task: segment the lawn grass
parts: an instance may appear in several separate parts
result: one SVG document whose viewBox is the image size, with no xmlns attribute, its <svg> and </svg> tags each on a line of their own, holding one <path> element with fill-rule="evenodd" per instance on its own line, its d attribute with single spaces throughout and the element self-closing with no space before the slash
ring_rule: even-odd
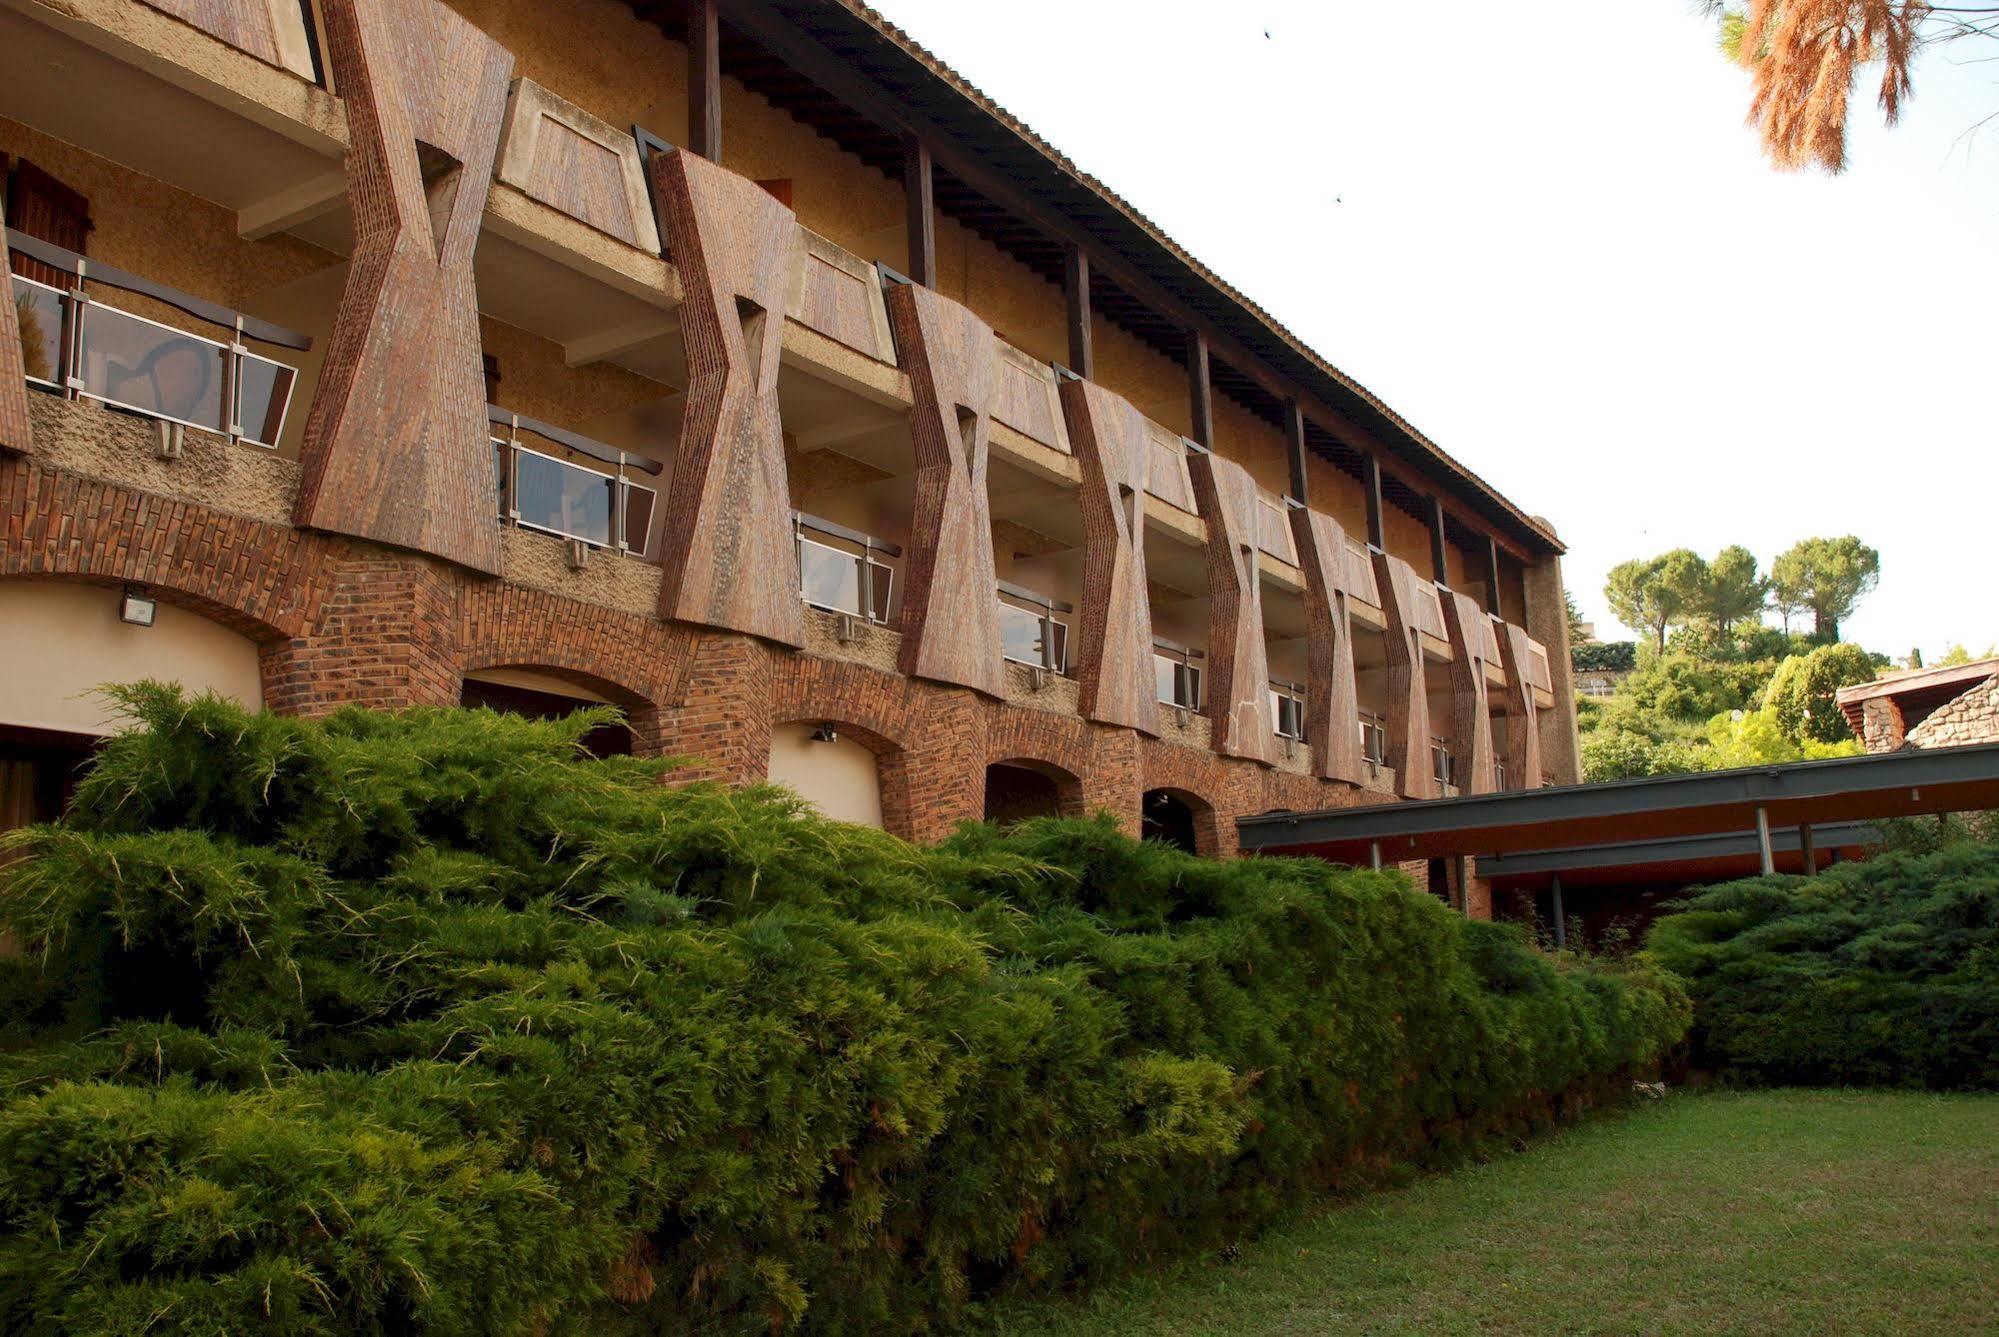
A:
<svg viewBox="0 0 1999 1337">
<path fill-rule="evenodd" d="M 1999 1097 L 1841 1091 L 1681 1094 L 1594 1121 L 1498 1161 L 1304 1213 L 1243 1246 L 1235 1262 L 1206 1259 L 1069 1300 L 1006 1308 L 990 1320 L 1001 1334 L 1560 1333 L 1999 1332 Z"/>
</svg>

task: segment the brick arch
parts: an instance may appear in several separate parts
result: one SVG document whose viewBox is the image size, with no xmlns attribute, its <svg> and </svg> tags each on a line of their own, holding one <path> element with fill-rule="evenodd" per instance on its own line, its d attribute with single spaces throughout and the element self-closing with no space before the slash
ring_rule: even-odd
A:
<svg viewBox="0 0 1999 1337">
<path fill-rule="evenodd" d="M 988 766 L 1013 760 L 1033 762 L 1060 771 L 1079 782 L 1090 771 L 1092 760 L 1091 739 L 1082 721 L 1016 707 L 995 708 L 988 722 L 985 759 Z"/>
<path fill-rule="evenodd" d="M 990 785 L 994 767 L 1005 767 L 1037 773 L 1054 782 L 1057 814 L 1064 817 L 1082 817 L 1089 812 L 1083 773 L 1038 757 L 1008 755 L 989 758 L 980 775 L 980 811 L 989 815 Z"/>
<path fill-rule="evenodd" d="M 665 715 L 682 693 L 693 646 L 688 632 L 647 617 L 615 612 L 544 591 L 493 582 L 464 589 L 458 601 L 457 667 L 459 679 L 484 669 L 515 668 L 539 672 L 583 686 L 623 708 L 637 754 L 655 757 L 664 751 Z"/>
<path fill-rule="evenodd" d="M 911 681 L 862 664 L 812 655 L 788 656 L 771 684 L 771 723 L 827 721 L 854 731 L 854 736 L 879 756 L 903 752 L 912 744 L 920 713 L 911 695 Z"/>
<path fill-rule="evenodd" d="M 300 636 L 310 624 L 324 595 L 325 571 L 335 544 L 321 537 L 188 503 L 170 503 L 130 488 L 42 468 L 27 459 L 0 464 L 0 529 L 7 532 L 4 578 L 62 579 L 102 586 L 143 585 L 157 597 L 216 621 L 261 643 Z"/>
</svg>

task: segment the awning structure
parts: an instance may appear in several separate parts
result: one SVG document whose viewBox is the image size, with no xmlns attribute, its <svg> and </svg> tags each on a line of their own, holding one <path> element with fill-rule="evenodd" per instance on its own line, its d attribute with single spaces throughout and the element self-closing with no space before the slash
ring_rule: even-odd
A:
<svg viewBox="0 0 1999 1337">
<path fill-rule="evenodd" d="M 1628 891 L 1704 885 L 1759 874 L 1761 845 L 1755 831 L 1730 834 L 1676 837 L 1585 847 L 1477 857 L 1475 874 L 1502 889 L 1534 893 L 1553 889 L 1558 882 L 1572 891 L 1606 888 Z M 1859 858 L 1882 840 L 1880 830 L 1868 822 L 1846 822 L 1803 828 L 1777 828 L 1770 835 L 1775 872 L 1804 873 L 1808 846 L 1817 869 L 1831 861 Z"/>
<path fill-rule="evenodd" d="M 1751 840 L 1761 865 L 1775 868 L 1782 830 L 1795 842 L 1801 829 L 1941 813 L 1999 809 L 1999 743 L 1853 757 L 1756 768 L 1299 813 L 1267 814 L 1238 820 L 1243 852 L 1309 855 L 1354 865 L 1478 855 L 1481 877 L 1503 857 L 1515 871 L 1536 866 L 1523 856 L 1567 860 L 1563 881 L 1585 877 L 1589 868 L 1621 869 L 1624 882 L 1635 882 L 1649 845 L 1661 866 L 1722 857 L 1720 845 L 1701 847 L 1692 838 L 1725 836 Z"/>
</svg>

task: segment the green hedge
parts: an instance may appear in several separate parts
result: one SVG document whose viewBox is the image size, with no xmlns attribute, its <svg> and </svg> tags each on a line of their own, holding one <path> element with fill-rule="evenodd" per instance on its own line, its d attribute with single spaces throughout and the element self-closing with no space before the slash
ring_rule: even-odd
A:
<svg viewBox="0 0 1999 1337">
<path fill-rule="evenodd" d="M 1686 910 L 1655 923 L 1646 942 L 1652 960 L 1686 980 L 1695 1002 L 1695 1060 L 1769 1083 L 1999 1088 L 1999 845 L 1961 840 L 1934 851 L 1888 851 L 1867 862 L 1837 866 L 1814 878 L 1761 878 L 1713 887 L 1691 899 Z"/>
<path fill-rule="evenodd" d="M 0 902 L 30 958 L 0 966 L 0 1007 L 12 1021 L 0 1075 L 0 1328 L 10 1331 L 524 1332 L 911 1330 L 947 1322 L 995 1288 L 1065 1284 L 1241 1234 L 1302 1193 L 1376 1173 L 1392 1160 L 1461 1156 L 1652 1065 L 1685 1034 L 1685 996 L 1653 974 L 1552 964 L 1506 928 L 1467 924 L 1396 877 L 1287 861 L 1204 862 L 1123 838 L 1104 820 L 971 829 L 937 850 L 815 818 L 783 790 L 659 785 L 657 763 L 581 760 L 575 742 L 602 714 L 535 723 L 480 712 L 340 713 L 318 724 L 266 716 L 148 686 L 124 694 L 148 728 L 111 743 L 64 825 L 26 833 Z"/>
</svg>

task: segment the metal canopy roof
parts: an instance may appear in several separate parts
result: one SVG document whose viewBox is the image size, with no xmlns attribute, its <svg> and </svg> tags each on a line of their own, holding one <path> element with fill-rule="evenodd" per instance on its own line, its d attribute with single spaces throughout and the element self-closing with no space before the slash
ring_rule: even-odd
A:
<svg viewBox="0 0 1999 1337">
<path fill-rule="evenodd" d="M 1366 863 L 1377 843 L 1384 862 L 1458 855 L 1516 854 L 1704 835 L 1733 834 L 1754 828 L 1759 807 L 1774 828 L 1999 808 L 1999 743 L 1834 759 L 1778 766 L 1369 806 L 1299 814 L 1269 814 L 1238 819 L 1240 846 L 1245 852 L 1312 855 L 1352 864 Z"/>
<path fill-rule="evenodd" d="M 1755 831 L 1728 834 L 1691 836 L 1481 857 L 1476 859 L 1476 875 L 1513 890 L 1541 890 L 1558 875 L 1567 890 L 1606 886 L 1621 890 L 1692 885 L 1754 875 L 1760 870 L 1760 844 Z M 1879 828 L 1868 822 L 1842 822 L 1812 827 L 1815 856 L 1821 864 L 1832 852 L 1851 857 L 1880 842 Z M 1802 832 L 1791 826 L 1771 832 L 1774 861 L 1778 872 L 1804 871 Z"/>
</svg>

